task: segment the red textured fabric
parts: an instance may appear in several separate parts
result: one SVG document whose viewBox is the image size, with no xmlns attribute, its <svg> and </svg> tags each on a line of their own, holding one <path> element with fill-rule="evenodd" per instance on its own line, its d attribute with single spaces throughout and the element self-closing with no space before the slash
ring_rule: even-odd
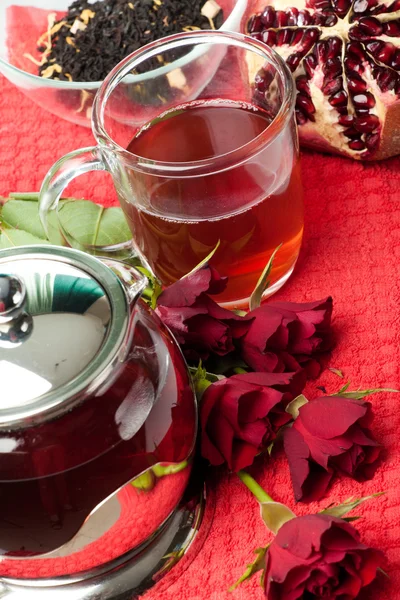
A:
<svg viewBox="0 0 400 600">
<path fill-rule="evenodd" d="M 287 301 L 310 301 L 332 295 L 335 303 L 334 316 L 337 344 L 329 365 L 341 369 L 354 387 L 400 387 L 399 345 L 400 341 L 400 293 L 398 284 L 400 251 L 400 158 L 377 164 L 362 164 L 339 158 L 304 152 L 302 160 L 306 210 L 305 238 L 300 260 L 294 274 L 277 298 Z M 381 575 L 368 593 L 362 593 L 362 600 L 400 600 L 400 451 L 398 395 L 380 394 L 371 398 L 375 414 L 373 430 L 385 447 L 384 461 L 372 481 L 362 485 L 345 478 L 336 482 L 325 501 L 308 507 L 294 502 L 287 465 L 282 456 L 270 463 L 261 462 L 252 472 L 275 499 L 287 503 L 299 515 L 355 495 L 364 495 L 384 490 L 386 495 L 362 506 L 356 512 L 363 517 L 356 524 L 365 542 L 386 552 L 389 581 Z M 216 485 L 216 512 L 209 536 L 196 559 L 172 586 L 155 588 L 144 596 L 149 600 L 262 600 L 263 594 L 256 577 L 230 594 L 227 589 L 243 572 L 246 564 L 253 559 L 253 549 L 267 543 L 269 537 L 261 521 L 256 503 L 235 475 L 221 474 Z M 71 150 L 92 144 L 93 138 L 90 131 L 57 119 L 36 106 L 1 78 L 0 83 L 0 193 L 38 190 L 43 177 L 56 158 Z M 108 175 L 95 173 L 79 179 L 67 192 L 111 205 L 117 200 Z M 317 385 L 325 385 L 329 394 L 338 389 L 344 382 L 337 376 L 326 370 L 318 381 L 308 386 L 309 397 L 318 394 Z"/>
</svg>

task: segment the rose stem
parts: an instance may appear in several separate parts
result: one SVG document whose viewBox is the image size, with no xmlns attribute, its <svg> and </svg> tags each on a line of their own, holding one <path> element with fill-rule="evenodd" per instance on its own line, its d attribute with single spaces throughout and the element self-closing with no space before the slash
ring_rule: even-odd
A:
<svg viewBox="0 0 400 600">
<path fill-rule="evenodd" d="M 246 486 L 259 502 L 275 502 L 264 490 L 246 471 L 240 470 L 237 474 L 240 479 Z"/>
</svg>

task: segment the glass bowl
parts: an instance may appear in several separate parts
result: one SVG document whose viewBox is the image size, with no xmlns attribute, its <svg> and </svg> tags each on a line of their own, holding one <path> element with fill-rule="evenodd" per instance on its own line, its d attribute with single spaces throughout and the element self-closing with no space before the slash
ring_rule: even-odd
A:
<svg viewBox="0 0 400 600">
<path fill-rule="evenodd" d="M 47 30 L 48 14 L 56 11 L 58 20 L 66 11 L 73 0 L 0 0 L 0 72 L 38 105 L 58 116 L 73 123 L 90 127 L 93 98 L 102 82 L 74 82 L 46 79 L 37 75 L 38 66 L 26 56 L 28 54 L 35 58 L 41 57 L 37 50 L 37 40 Z M 225 20 L 220 29 L 228 31 L 240 31 L 241 21 L 246 9 L 247 0 L 218 0 L 218 4 L 223 8 Z M 134 75 L 138 84 L 147 75 Z M 190 52 L 183 60 L 190 60 Z"/>
</svg>

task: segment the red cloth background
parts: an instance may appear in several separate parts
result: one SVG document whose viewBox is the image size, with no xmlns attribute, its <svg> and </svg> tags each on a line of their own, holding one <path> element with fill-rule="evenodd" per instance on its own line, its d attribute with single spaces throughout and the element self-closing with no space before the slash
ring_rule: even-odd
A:
<svg viewBox="0 0 400 600">
<path fill-rule="evenodd" d="M 354 388 L 382 386 L 400 388 L 400 292 L 399 288 L 400 230 L 400 158 L 377 164 L 360 164 L 347 159 L 304 153 L 302 159 L 306 212 L 305 238 L 300 261 L 290 281 L 279 294 L 280 299 L 295 301 L 310 301 L 332 294 L 335 302 L 334 320 L 338 342 L 329 365 L 341 369 Z M 382 549 L 388 558 L 385 569 L 390 576 L 390 581 L 380 575 L 368 593 L 362 593 L 362 600 L 395 600 L 400 597 L 400 414 L 399 410 L 400 396 L 393 394 L 380 394 L 372 397 L 375 415 L 374 432 L 385 448 L 385 460 L 372 481 L 362 485 L 346 479 L 336 482 L 324 502 L 313 506 L 295 505 L 289 481 L 287 466 L 282 456 L 270 463 L 262 462 L 252 471 L 255 477 L 275 499 L 287 503 L 300 515 L 349 497 L 386 491 L 386 495 L 360 507 L 356 513 L 363 517 L 356 524 L 366 543 Z M 216 512 L 209 536 L 197 557 L 176 583 L 164 591 L 156 588 L 145 596 L 147 600 L 261 600 L 263 596 L 256 577 L 231 594 L 226 590 L 243 572 L 246 564 L 253 559 L 253 550 L 270 539 L 260 518 L 256 502 L 234 475 L 221 474 L 216 485 Z M 12 191 L 37 191 L 46 172 L 56 159 L 71 150 L 93 144 L 94 140 L 89 130 L 59 120 L 36 106 L 5 80 L 0 77 L 0 194 L 5 195 Z M 93 173 L 79 179 L 67 192 L 111 205 L 117 200 L 108 175 Z M 309 397 L 318 394 L 317 385 L 325 385 L 331 394 L 343 384 L 343 379 L 327 371 L 307 388 Z"/>
</svg>

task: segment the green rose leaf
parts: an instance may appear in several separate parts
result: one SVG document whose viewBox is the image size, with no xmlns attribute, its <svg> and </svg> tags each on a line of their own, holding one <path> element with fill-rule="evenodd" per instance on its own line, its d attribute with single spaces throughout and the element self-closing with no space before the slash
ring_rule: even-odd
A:
<svg viewBox="0 0 400 600">
<path fill-rule="evenodd" d="M 272 269 L 275 256 L 281 247 L 282 245 L 281 243 L 274 251 L 271 256 L 258 281 L 255 288 L 250 297 L 249 302 L 249 307 L 250 311 L 254 310 L 260 306 L 263 293 L 269 287 L 270 283 L 268 279 Z"/>
<path fill-rule="evenodd" d="M 260 508 L 261 516 L 266 526 L 270 531 L 276 535 L 279 529 L 287 522 L 297 516 L 285 505 L 279 502 L 271 502 L 260 502 Z"/>
<path fill-rule="evenodd" d="M 230 587 L 228 591 L 231 592 L 235 590 L 240 584 L 249 579 L 260 570 L 264 572 L 266 560 L 266 554 L 268 550 L 268 546 L 264 548 L 257 548 L 254 552 L 257 556 L 255 560 L 252 563 L 248 564 L 246 569 L 242 576 Z"/>
<path fill-rule="evenodd" d="M 117 207 L 107 208 L 86 200 L 81 200 L 69 201 L 67 200 L 60 205 L 58 212 L 58 217 L 60 225 L 68 238 L 73 240 L 78 244 L 85 247 L 92 246 L 111 246 L 127 242 L 133 238 L 121 208 Z"/>
<path fill-rule="evenodd" d="M 388 388 L 379 388 L 363 390 L 349 391 L 342 391 L 343 389 L 338 392 L 331 395 L 335 396 L 339 396 L 343 398 L 359 400 L 367 396 L 377 393 L 385 392 L 398 393 L 399 390 Z"/>
<path fill-rule="evenodd" d="M 362 503 L 368 500 L 373 499 L 385 494 L 385 492 L 380 492 L 375 494 L 360 498 L 350 498 L 343 503 L 339 505 L 330 506 L 320 512 L 320 514 L 328 515 L 333 517 L 342 518 L 346 516 L 349 512 L 353 510 Z"/>
</svg>

